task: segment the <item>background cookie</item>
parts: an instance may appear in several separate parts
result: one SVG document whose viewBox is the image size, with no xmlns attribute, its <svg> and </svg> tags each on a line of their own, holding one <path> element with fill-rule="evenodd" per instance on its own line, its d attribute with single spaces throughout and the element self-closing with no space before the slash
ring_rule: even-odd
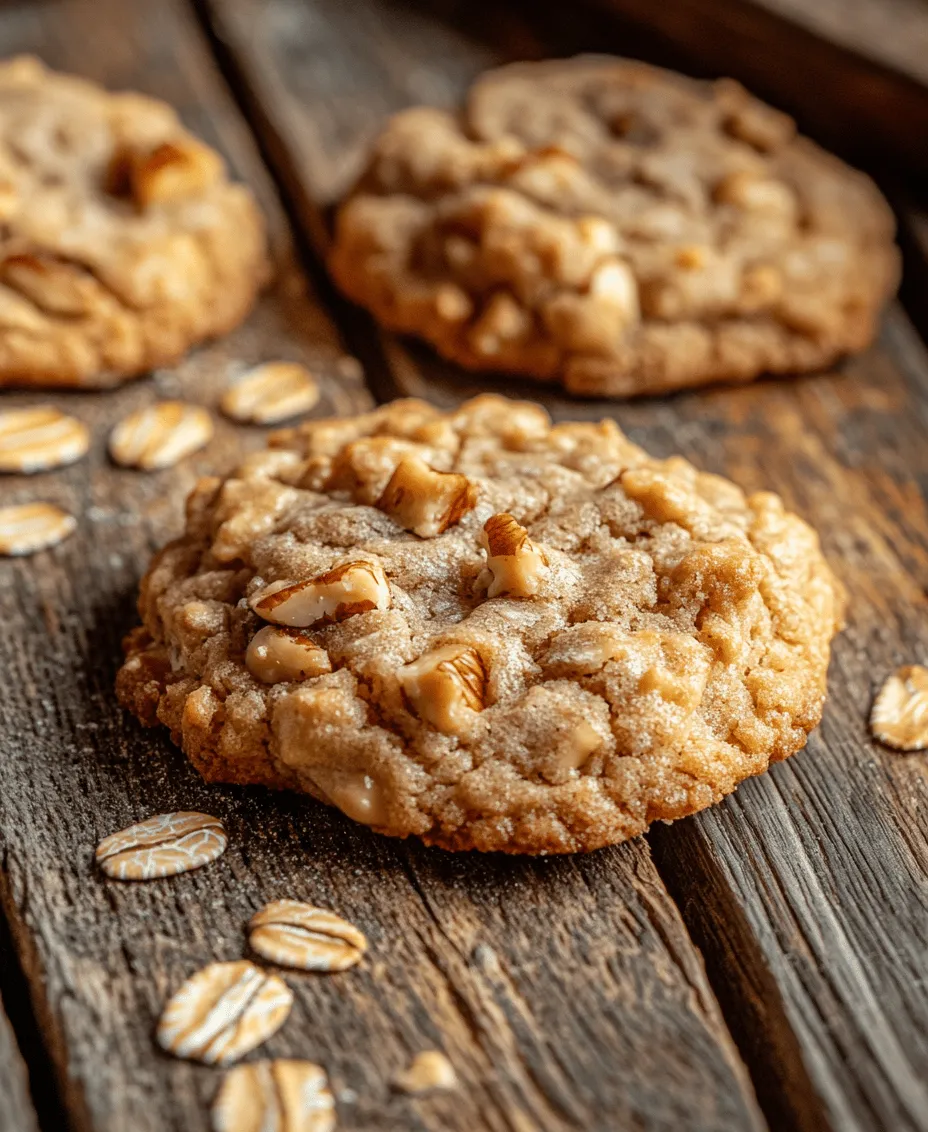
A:
<svg viewBox="0 0 928 1132">
<path fill-rule="evenodd" d="M 813 370 L 871 342 L 881 306 L 896 286 L 899 267 L 891 211 L 871 181 L 795 133 L 793 120 L 754 99 L 734 81 L 699 82 L 635 62 L 589 56 L 569 61 L 520 64 L 490 72 L 476 82 L 460 117 L 424 107 L 400 113 L 385 127 L 357 193 L 341 208 L 330 266 L 341 288 L 389 327 L 423 336 L 444 355 L 472 369 L 506 370 L 561 383 L 582 395 L 629 395 L 670 390 L 712 381 L 748 381 L 762 373 Z"/>
<path fill-rule="evenodd" d="M 268 272 L 263 221 L 248 189 L 228 182 L 220 156 L 185 131 L 168 105 L 136 94 L 111 94 L 92 83 L 48 71 L 37 60 L 21 57 L 0 65 L 0 385 L 104 387 L 178 358 L 195 342 L 228 331 L 245 316 Z"/>
<path fill-rule="evenodd" d="M 418 401 L 397 402 L 356 418 L 314 421 L 282 433 L 227 480 L 204 479 L 189 500 L 187 530 L 157 556 L 141 586 L 142 627 L 131 636 L 118 682 L 119 698 L 147 724 L 164 723 L 207 779 L 302 789 L 387 834 L 416 835 L 445 847 L 536 853 L 588 850 L 638 834 L 657 818 L 674 819 L 712 804 L 743 780 L 799 749 L 820 718 L 830 646 L 842 601 L 813 532 L 771 493 L 747 497 L 726 479 L 699 473 L 683 460 L 653 461 L 611 423 L 553 425 L 538 406 L 485 395 L 446 415 Z"/>
</svg>

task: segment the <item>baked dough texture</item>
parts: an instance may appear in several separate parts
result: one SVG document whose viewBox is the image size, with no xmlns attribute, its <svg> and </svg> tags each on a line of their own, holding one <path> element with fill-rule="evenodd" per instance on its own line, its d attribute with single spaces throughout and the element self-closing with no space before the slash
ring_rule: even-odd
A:
<svg viewBox="0 0 928 1132">
<path fill-rule="evenodd" d="M 155 367 L 176 362 L 192 344 L 232 329 L 245 317 L 268 273 L 264 222 L 251 194 L 244 186 L 229 184 L 220 155 L 184 131 L 171 107 L 135 93 L 110 94 L 89 81 L 54 73 L 29 56 L 0 63 L 0 385 L 106 387 Z"/>
<path fill-rule="evenodd" d="M 278 434 L 228 479 L 203 479 L 189 498 L 185 533 L 158 553 L 141 585 L 142 626 L 131 634 L 117 686 L 121 701 L 147 725 L 165 724 L 206 779 L 303 790 L 387 834 L 418 837 L 448 848 L 554 853 L 589 850 L 637 835 L 656 819 L 675 819 L 705 807 L 802 747 L 823 710 L 830 642 L 842 615 L 842 596 L 811 529 L 769 492 L 746 496 L 728 480 L 699 472 L 681 458 L 655 461 L 628 440 L 613 422 L 556 424 L 536 405 L 484 394 L 447 415 L 419 401 L 398 401 L 356 418 L 314 420 Z"/>
<path fill-rule="evenodd" d="M 871 181 L 796 133 L 792 119 L 758 101 L 731 79 L 708 84 L 621 58 L 582 57 L 575 60 L 509 65 L 477 79 L 460 115 L 424 107 L 393 116 L 376 142 L 368 169 L 340 212 L 330 266 L 337 284 L 389 328 L 426 338 L 441 354 L 471 369 L 507 371 L 562 385 L 583 396 L 652 394 L 716 381 L 747 382 L 761 374 L 815 370 L 871 343 L 881 307 L 898 284 L 899 259 L 891 210 Z"/>
</svg>

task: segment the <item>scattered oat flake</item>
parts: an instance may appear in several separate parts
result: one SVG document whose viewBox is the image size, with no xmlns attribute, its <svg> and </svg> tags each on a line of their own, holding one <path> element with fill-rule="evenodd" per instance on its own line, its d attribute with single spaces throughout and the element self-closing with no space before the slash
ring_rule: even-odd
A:
<svg viewBox="0 0 928 1132">
<path fill-rule="evenodd" d="M 87 426 L 75 418 L 67 415 L 52 406 L 45 405 L 0 412 L 0 471 L 28 474 L 54 469 L 75 462 L 85 455 L 90 445 L 90 434 Z"/>
<path fill-rule="evenodd" d="M 96 849 L 96 859 L 102 870 L 113 879 L 137 881 L 156 879 L 181 874 L 201 867 L 218 858 L 226 848 L 227 836 L 221 823 L 215 817 L 197 812 L 178 812 L 155 816 L 104 839 Z"/>
<path fill-rule="evenodd" d="M 321 1067 L 308 1061 L 290 1060 L 265 1061 L 238 1066 L 227 1075 L 215 1099 L 212 1110 L 212 1125 L 214 1132 L 329 1132 L 336 1127 L 335 1105 L 325 1072 Z"/>
<path fill-rule="evenodd" d="M 312 375 L 299 363 L 273 362 L 255 367 L 226 391 L 220 402 L 221 409 L 228 416 L 241 423 L 273 424 L 307 412 L 315 406 L 319 399 L 318 385 Z"/>
<path fill-rule="evenodd" d="M 446 1056 L 438 1050 L 422 1051 L 415 1056 L 409 1066 L 394 1078 L 394 1084 L 399 1089 L 412 1095 L 434 1090 L 449 1090 L 455 1088 L 458 1083 L 456 1074 L 452 1065 Z"/>
<path fill-rule="evenodd" d="M 292 992 L 279 977 L 266 973 L 247 960 L 211 964 L 187 980 L 167 1003 L 156 1031 L 157 1041 L 162 1048 L 180 1058 L 196 1060 L 208 1064 L 229 1065 L 271 1037 L 286 1020 L 293 1002 Z"/>
<path fill-rule="evenodd" d="M 286 899 L 270 903 L 253 916 L 249 924 L 249 942 L 255 952 L 271 962 L 296 969 L 329 972 L 343 971 L 359 962 L 367 948 L 367 939 L 358 929 L 334 913 L 305 903 Z"/>
<path fill-rule="evenodd" d="M 35 502 L 0 508 L 0 556 L 25 556 L 56 545 L 73 533 L 77 525 L 75 518 L 56 506 L 45 502 Z"/>
<path fill-rule="evenodd" d="M 112 431 L 109 442 L 110 455 L 115 462 L 123 466 L 149 470 L 157 470 L 169 467 L 206 445 L 213 436 L 212 418 L 205 408 L 178 401 L 163 401 L 134 412 L 122 420 Z"/>
<path fill-rule="evenodd" d="M 871 730 L 877 739 L 888 746 L 901 751 L 916 751 L 928 748 L 928 668 L 920 665 L 902 666 L 886 680 L 873 705 L 870 721 Z"/>
</svg>

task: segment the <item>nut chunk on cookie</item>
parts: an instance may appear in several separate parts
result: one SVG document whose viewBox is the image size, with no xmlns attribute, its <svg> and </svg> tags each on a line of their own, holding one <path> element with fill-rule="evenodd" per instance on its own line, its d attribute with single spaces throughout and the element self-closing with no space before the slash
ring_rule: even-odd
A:
<svg viewBox="0 0 928 1132">
<path fill-rule="evenodd" d="M 487 677 L 483 661 L 475 649 L 456 645 L 445 645 L 429 652 L 401 670 L 399 674 L 400 684 L 416 715 L 440 731 L 449 734 L 457 734 L 465 730 L 473 716 L 484 709 Z"/>
<path fill-rule="evenodd" d="M 400 401 L 349 419 L 306 422 L 272 436 L 267 454 L 250 456 L 226 481 L 204 480 L 189 499 L 185 533 L 157 555 L 142 584 L 139 606 L 144 625 L 130 636 L 117 693 L 145 724 L 164 723 L 206 779 L 298 789 L 383 833 L 459 849 L 551 854 L 589 850 L 638 835 L 654 820 L 679 818 L 716 802 L 745 778 L 800 749 L 822 714 L 830 643 L 842 617 L 841 589 L 823 559 L 815 533 L 769 492 L 747 496 L 726 479 L 701 473 L 683 459 L 654 460 L 628 440 L 613 422 L 553 424 L 540 407 L 484 395 L 447 414 L 418 401 Z"/>
<path fill-rule="evenodd" d="M 543 549 L 537 546 L 529 539 L 527 531 L 509 514 L 503 513 L 492 516 L 485 524 L 479 540 L 487 554 L 487 568 L 491 579 L 488 588 L 488 597 L 504 596 L 519 597 L 532 597 L 538 590 L 542 575 L 548 565 L 548 560 Z"/>
<path fill-rule="evenodd" d="M 747 382 L 762 373 L 812 371 L 870 343 L 882 305 L 896 287 L 899 265 L 891 211 L 871 181 L 796 134 L 792 119 L 760 103 L 733 81 L 701 82 L 625 59 L 591 57 L 506 66 L 478 77 L 458 114 L 421 107 L 400 112 L 385 124 L 358 186 L 339 212 L 329 268 L 341 289 L 390 328 L 425 338 L 443 355 L 471 369 L 517 372 L 587 396 L 648 394 L 716 381 Z"/>
<path fill-rule="evenodd" d="M 368 561 L 358 561 L 344 564 L 317 577 L 303 582 L 272 586 L 259 592 L 252 600 L 252 608 L 263 619 L 280 625 L 304 627 L 341 620 L 369 610 L 388 608 L 390 603 L 390 589 L 380 564 Z"/>
<path fill-rule="evenodd" d="M 464 475 L 434 471 L 421 460 L 413 456 L 402 460 L 395 470 L 376 505 L 402 526 L 423 538 L 435 537 L 459 521 L 463 514 L 474 507 L 476 500 L 475 488 Z"/>
<path fill-rule="evenodd" d="M 268 272 L 264 222 L 250 191 L 229 181 L 221 156 L 187 132 L 169 105 L 134 93 L 110 93 L 89 81 L 49 71 L 37 60 L 23 56 L 0 63 L 0 351 L 0 385 L 109 387 L 157 366 L 172 364 L 196 343 L 231 330 L 246 316 Z"/>
</svg>

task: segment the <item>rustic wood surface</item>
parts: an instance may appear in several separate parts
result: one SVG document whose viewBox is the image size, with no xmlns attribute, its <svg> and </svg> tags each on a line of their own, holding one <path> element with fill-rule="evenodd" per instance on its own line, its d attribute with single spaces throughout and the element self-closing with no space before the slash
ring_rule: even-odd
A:
<svg viewBox="0 0 928 1132">
<path fill-rule="evenodd" d="M 265 434 L 220 423 L 211 446 L 175 470 L 149 476 L 111 468 L 102 452 L 106 431 L 125 411 L 168 391 L 211 405 L 233 371 L 248 362 L 281 355 L 306 359 L 325 386 L 319 413 L 362 406 L 368 396 L 338 361 L 345 348 L 295 265 L 286 225 L 240 118 L 235 113 L 192 14 L 180 1 L 53 0 L 0 7 L 2 51 L 35 50 L 56 66 L 170 98 L 193 128 L 225 150 L 236 170 L 256 187 L 272 216 L 281 278 L 246 326 L 223 342 L 197 351 L 182 366 L 112 394 L 40 398 L 63 405 L 94 426 L 92 457 L 66 472 L 3 481 L 4 499 L 52 499 L 81 517 L 78 533 L 59 547 L 26 560 L 0 562 L 0 593 L 8 625 L 0 646 L 6 693 L 0 704 L 0 899 L 69 1126 L 82 1132 L 195 1132 L 206 1127 L 219 1072 L 169 1059 L 155 1048 L 151 1031 L 167 995 L 205 962 L 241 956 L 247 917 L 268 899 L 289 895 L 333 907 L 357 923 L 371 939 L 364 967 L 335 977 L 288 976 L 297 998 L 292 1017 L 262 1052 L 317 1059 L 331 1073 L 342 1128 L 385 1132 L 563 1129 L 748 1130 L 766 1126 L 693 944 L 642 840 L 586 858 L 542 861 L 453 856 L 379 838 L 310 800 L 259 791 L 205 787 L 162 733 L 144 731 L 116 707 L 112 689 L 122 635 L 133 625 L 136 584 L 152 550 L 178 529 L 182 497 L 198 472 L 227 465 Z M 93 870 L 92 851 L 100 837 L 152 813 L 180 808 L 202 808 L 224 819 L 231 845 L 223 859 L 198 873 L 135 887 L 105 880 Z M 418 1049 L 444 1047 L 463 1081 L 450 1095 L 410 1100 L 390 1091 L 389 1079 Z M 36 402 L 37 395 L 4 395 L 3 405 Z"/>
<path fill-rule="evenodd" d="M 38 1132 L 35 1113 L 30 1100 L 26 1068 L 20 1053 L 13 1030 L 0 1001 L 0 1132 Z"/>
<path fill-rule="evenodd" d="M 506 391 L 533 392 L 556 416 L 612 414 L 648 449 L 664 456 L 679 450 L 701 465 L 730 475 L 749 488 L 773 487 L 820 529 L 828 555 L 850 591 L 849 626 L 837 643 L 827 715 L 805 754 L 744 786 L 717 809 L 650 836 L 661 869 L 707 957 L 711 975 L 772 1126 L 839 1130 L 928 1128 L 928 991 L 924 974 L 928 911 L 928 779 L 925 756 L 896 756 L 870 741 L 865 719 L 875 688 L 897 663 L 928 660 L 928 444 L 928 360 L 922 343 L 898 306 L 890 312 L 880 343 L 837 373 L 625 405 L 583 404 L 508 380 Z M 325 250 L 327 210 L 360 168 L 365 144 L 388 112 L 420 100 L 453 106 L 471 75 L 490 63 L 545 52 L 544 30 L 552 52 L 615 47 L 598 20 L 587 25 L 573 8 L 562 21 L 535 10 L 530 24 L 479 5 L 441 4 L 441 18 L 417 6 L 358 0 L 349 9 L 333 0 L 208 0 L 214 29 L 247 106 L 262 108 L 254 118 L 305 227 Z M 491 383 L 444 364 L 423 347 L 384 338 L 382 345 L 397 387 L 448 405 Z"/>
</svg>

